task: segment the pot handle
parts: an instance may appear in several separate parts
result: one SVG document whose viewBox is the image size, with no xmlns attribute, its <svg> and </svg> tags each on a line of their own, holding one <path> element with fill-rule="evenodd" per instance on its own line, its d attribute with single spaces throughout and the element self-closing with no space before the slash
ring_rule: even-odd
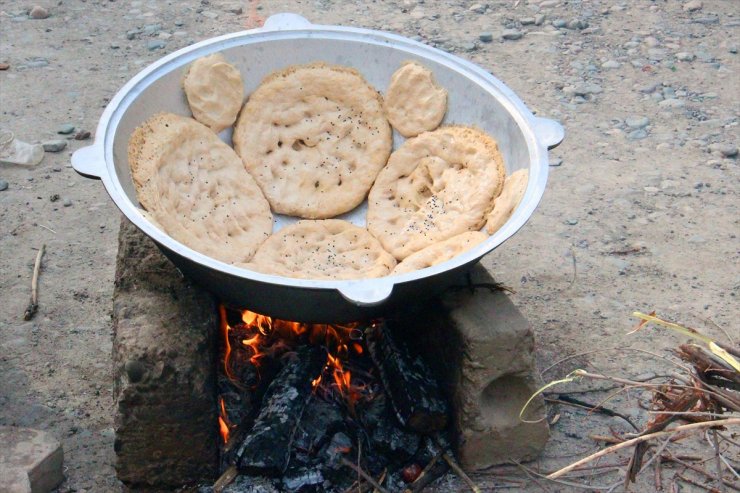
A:
<svg viewBox="0 0 740 493">
<path fill-rule="evenodd" d="M 533 126 L 538 140 L 544 144 L 545 144 L 548 149 L 552 149 L 558 146 L 563 141 L 565 134 L 563 126 L 558 122 L 554 120 L 543 118 L 535 117 Z"/>
<path fill-rule="evenodd" d="M 358 306 L 375 306 L 382 303 L 390 297 L 394 287 L 393 283 L 375 283 L 366 281 L 363 283 L 352 284 L 346 287 L 339 288 L 339 292 L 346 300 Z"/>
<path fill-rule="evenodd" d="M 296 30 L 306 28 L 311 26 L 311 22 L 299 15 L 291 13 L 279 13 L 268 17 L 263 26 L 263 29 L 267 31 Z"/>
<path fill-rule="evenodd" d="M 94 145 L 81 148 L 74 152 L 71 158 L 71 162 L 72 166 L 76 172 L 85 177 L 95 179 L 101 179 L 104 171 L 104 164 L 105 162 L 101 146 Z"/>
</svg>

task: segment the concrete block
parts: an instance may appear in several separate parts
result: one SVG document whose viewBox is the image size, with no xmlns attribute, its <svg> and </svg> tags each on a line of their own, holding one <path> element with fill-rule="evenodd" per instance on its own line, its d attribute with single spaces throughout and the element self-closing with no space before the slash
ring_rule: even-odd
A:
<svg viewBox="0 0 740 493">
<path fill-rule="evenodd" d="M 43 431 L 26 428 L 0 426 L 0 493 L 48 493 L 63 481 L 63 450 L 61 444 L 51 435 Z"/>
<path fill-rule="evenodd" d="M 164 490 L 215 478 L 218 473 L 217 409 L 215 395 L 217 327 L 215 300 L 210 295 L 184 278 L 149 239 L 124 218 L 121 223 L 113 303 L 114 342 L 113 347 L 115 415 L 116 437 L 115 441 L 116 467 L 119 479 L 134 491 Z"/>
<path fill-rule="evenodd" d="M 526 401 L 541 385 L 534 358 L 535 342 L 529 323 L 504 292 L 483 287 L 469 288 L 469 281 L 478 286 L 491 285 L 495 282 L 484 268 L 478 264 L 473 270 L 469 279 L 460 278 L 460 288 L 451 289 L 435 300 L 398 313 L 407 329 L 406 337 L 412 347 L 416 347 L 435 370 L 452 405 L 453 437 L 457 458 L 466 470 L 475 471 L 512 460 L 523 461 L 534 459 L 542 450 L 550 435 L 546 420 L 536 424 L 523 423 L 519 418 L 519 412 Z M 541 419 L 545 414 L 544 400 L 539 396 L 530 406 L 525 417 L 529 420 Z"/>
</svg>

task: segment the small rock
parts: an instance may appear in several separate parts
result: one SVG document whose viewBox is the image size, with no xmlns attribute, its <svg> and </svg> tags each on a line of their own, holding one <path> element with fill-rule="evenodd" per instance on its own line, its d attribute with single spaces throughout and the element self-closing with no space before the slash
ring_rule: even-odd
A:
<svg viewBox="0 0 740 493">
<path fill-rule="evenodd" d="M 69 207 L 73 205 L 73 203 L 71 199 L 67 198 L 65 198 L 63 202 L 63 206 L 65 207 Z"/>
<path fill-rule="evenodd" d="M 57 201 L 60 199 L 60 195 L 58 194 L 52 194 L 49 199 L 52 203 Z"/>
<path fill-rule="evenodd" d="M 647 138 L 648 135 L 645 129 L 639 128 L 641 129 L 634 130 L 628 134 L 627 138 L 630 140 L 641 140 Z"/>
<path fill-rule="evenodd" d="M 524 18 L 520 19 L 520 23 L 524 26 L 525 25 L 534 25 L 535 23 L 535 19 L 531 17 L 526 17 L 528 18 Z"/>
<path fill-rule="evenodd" d="M 74 139 L 77 140 L 86 140 L 90 138 L 91 134 L 89 131 L 83 130 L 81 130 L 75 134 Z"/>
<path fill-rule="evenodd" d="M 41 57 L 37 57 L 32 59 L 31 59 L 23 64 L 28 68 L 41 68 L 49 65 L 49 63 L 48 59 Z"/>
<path fill-rule="evenodd" d="M 461 44 L 461 48 L 467 52 L 471 52 L 476 50 L 477 47 L 475 43 L 469 42 Z"/>
<path fill-rule="evenodd" d="M 479 40 L 483 42 L 488 43 L 493 41 L 493 34 L 489 32 L 481 32 L 479 36 Z"/>
<path fill-rule="evenodd" d="M 643 190 L 648 193 L 655 193 L 659 192 L 659 188 L 654 186 L 645 186 L 647 187 L 643 187 Z"/>
<path fill-rule="evenodd" d="M 676 59 L 680 61 L 686 61 L 684 62 L 692 61 L 695 59 L 695 55 L 691 53 L 687 52 L 678 52 L 680 53 L 676 53 Z"/>
<path fill-rule="evenodd" d="M 39 20 L 49 18 L 49 12 L 44 8 L 40 6 L 36 5 L 30 10 L 29 15 L 30 18 Z"/>
<path fill-rule="evenodd" d="M 620 63 L 614 60 L 610 60 L 606 62 L 604 62 L 601 66 L 602 68 L 609 69 L 615 69 L 620 67 Z"/>
<path fill-rule="evenodd" d="M 514 29 L 505 29 L 502 33 L 502 38 L 505 40 L 518 40 L 522 38 L 524 34 L 524 33 L 518 30 Z"/>
<path fill-rule="evenodd" d="M 67 142 L 64 140 L 52 140 L 42 143 L 45 152 L 60 152 L 67 147 Z"/>
<path fill-rule="evenodd" d="M 736 146 L 729 144 L 714 143 L 710 144 L 708 148 L 710 152 L 717 153 L 721 154 L 724 157 L 730 158 L 738 156 L 738 149 Z"/>
<path fill-rule="evenodd" d="M 9 184 L 6 180 L 0 179 L 0 191 L 4 191 L 8 189 L 9 185 Z"/>
<path fill-rule="evenodd" d="M 141 35 L 142 31 L 138 29 L 134 29 L 126 32 L 126 37 L 128 40 L 132 40 L 137 38 L 140 33 Z"/>
<path fill-rule="evenodd" d="M 478 3 L 474 3 L 476 4 L 471 5 L 468 10 L 475 13 L 480 14 L 484 14 L 486 10 L 486 6 Z"/>
<path fill-rule="evenodd" d="M 708 16 L 706 17 L 702 17 L 694 19 L 691 22 L 693 23 L 705 25 L 719 24 L 719 17 L 717 16 Z"/>
<path fill-rule="evenodd" d="M 142 33 L 149 36 L 153 36 L 159 33 L 159 32 L 162 28 L 160 24 L 150 24 L 152 25 L 148 25 L 144 26 Z"/>
<path fill-rule="evenodd" d="M 166 42 L 161 40 L 155 40 L 150 40 L 147 44 L 147 49 L 150 51 L 154 51 L 160 49 L 164 49 L 166 46 Z"/>
<path fill-rule="evenodd" d="M 0 71 L 4 71 L 9 69 L 10 67 L 10 65 L 6 63 L 0 63 Z"/>
<path fill-rule="evenodd" d="M 576 219 L 566 219 L 564 222 L 564 224 L 569 225 L 576 225 L 578 224 L 578 220 Z"/>
<path fill-rule="evenodd" d="M 180 20 L 175 20 L 174 23 L 175 26 L 180 27 L 184 26 L 185 25 L 184 21 Z"/>
<path fill-rule="evenodd" d="M 579 19 L 574 19 L 570 21 L 569 21 L 566 26 L 568 29 L 575 30 L 580 30 L 584 29 L 588 27 L 588 23 L 586 21 Z"/>
<path fill-rule="evenodd" d="M 539 14 L 535 16 L 535 25 L 540 26 L 544 23 L 545 19 L 545 15 L 541 14 Z"/>
<path fill-rule="evenodd" d="M 697 11 L 702 9 L 703 5 L 702 1 L 698 0 L 692 0 L 683 5 L 683 10 L 686 12 L 692 12 Z"/>
<path fill-rule="evenodd" d="M 565 20 L 561 19 L 556 19 L 552 21 L 552 25 L 556 28 L 562 28 L 566 27 L 567 23 Z"/>
<path fill-rule="evenodd" d="M 58 134 L 66 135 L 70 134 L 75 131 L 75 126 L 74 126 L 70 124 L 65 124 L 61 126 L 60 126 L 58 130 L 57 131 Z"/>
<path fill-rule="evenodd" d="M 678 99 L 673 98 L 663 99 L 665 100 L 658 102 L 658 106 L 665 108 L 680 108 L 685 106 L 684 102 Z"/>
<path fill-rule="evenodd" d="M 146 369 L 144 365 L 140 362 L 136 360 L 129 360 L 124 366 L 126 373 L 128 378 L 131 383 L 137 383 L 141 381 L 145 375 Z"/>
<path fill-rule="evenodd" d="M 738 52 L 738 46 L 734 44 L 732 44 L 727 47 L 729 53 L 733 54 L 737 54 Z M 0 64 L 1 65 L 7 65 L 5 64 Z"/>
<path fill-rule="evenodd" d="M 215 19 L 217 18 L 219 14 L 217 12 L 209 11 L 203 11 L 201 14 L 205 17 L 211 19 Z"/>
<path fill-rule="evenodd" d="M 688 243 L 699 244 L 706 243 L 706 239 L 703 236 L 699 235 L 695 235 L 688 239 Z"/>
<path fill-rule="evenodd" d="M 649 123 L 649 118 L 642 116 L 630 116 L 625 119 L 626 125 L 631 128 L 636 129 L 640 129 L 646 127 Z"/>
<path fill-rule="evenodd" d="M 232 8 L 227 11 L 235 15 L 240 15 L 243 13 L 243 9 L 242 7 L 238 7 L 236 8 Z"/>
</svg>

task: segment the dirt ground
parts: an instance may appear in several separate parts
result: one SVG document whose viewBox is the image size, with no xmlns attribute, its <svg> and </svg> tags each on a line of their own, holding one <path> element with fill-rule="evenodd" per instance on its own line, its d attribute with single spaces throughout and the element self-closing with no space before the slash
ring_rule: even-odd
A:
<svg viewBox="0 0 740 493">
<path fill-rule="evenodd" d="M 738 339 L 738 163 L 740 96 L 740 11 L 736 0 L 666 1 L 507 0 L 503 1 L 421 0 L 363 1 L 335 0 L 239 2 L 211 1 L 38 0 L 51 14 L 45 19 L 28 19 L 31 1 L 0 0 L 0 61 L 10 67 L 0 72 L 0 125 L 24 141 L 39 142 L 70 137 L 56 133 L 65 123 L 93 133 L 105 105 L 126 81 L 157 58 L 202 39 L 255 26 L 272 13 L 294 11 L 314 22 L 360 26 L 411 36 L 481 65 L 513 89 L 535 113 L 562 121 L 567 140 L 551 154 L 553 165 L 545 197 L 529 223 L 512 239 L 482 260 L 498 280 L 517 291 L 511 296 L 535 327 L 542 370 L 568 355 L 591 352 L 547 370 L 543 378 L 552 380 L 579 366 L 626 377 L 662 374 L 673 369 L 659 358 L 622 349 L 630 346 L 663 354 L 683 340 L 658 330 L 627 336 L 633 310 L 655 311 L 726 340 L 721 328 Z M 69 139 L 63 152 L 47 153 L 41 165 L 30 168 L 0 165 L 0 223 L 0 424 L 47 429 L 64 443 L 66 480 L 59 491 L 119 492 L 114 472 L 111 384 L 111 302 L 119 214 L 100 183 L 77 176 L 69 164 L 71 152 L 91 142 Z M 563 407 L 549 444 L 537 466 L 550 471 L 595 448 L 589 433 L 607 433 L 614 420 Z M 36 248 L 47 245 L 40 280 L 40 308 L 34 320 L 23 322 Z M 524 491 L 570 491 L 570 487 L 527 480 Z M 636 417 L 638 393 L 612 403 Z M 615 483 L 620 473 L 592 478 L 592 486 Z M 437 487 L 452 491 L 463 487 L 451 477 Z M 652 491 L 651 479 L 634 490 Z M 488 485 L 492 476 L 476 476 Z"/>
</svg>

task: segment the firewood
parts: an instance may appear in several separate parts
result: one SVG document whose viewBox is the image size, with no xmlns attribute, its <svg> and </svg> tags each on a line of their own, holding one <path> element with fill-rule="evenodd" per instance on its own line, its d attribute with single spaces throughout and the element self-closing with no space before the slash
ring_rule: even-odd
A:
<svg viewBox="0 0 740 493">
<path fill-rule="evenodd" d="M 381 380 L 397 417 L 402 425 L 419 433 L 428 434 L 444 429 L 447 424 L 449 410 L 431 370 L 419 357 L 412 357 L 407 347 L 393 335 L 392 331 L 386 323 L 377 323 L 368 328 L 365 333 L 369 353 L 379 372 Z"/>
<path fill-rule="evenodd" d="M 319 347 L 301 347 L 295 353 L 295 357 L 290 359 L 270 384 L 263 398 L 261 409 L 252 429 L 241 444 L 235 455 L 237 464 L 242 471 L 274 476 L 283 474 L 286 470 L 289 462 L 294 436 L 304 410 L 311 395 L 312 388 L 311 383 L 321 372 L 326 361 L 326 351 Z"/>
</svg>

